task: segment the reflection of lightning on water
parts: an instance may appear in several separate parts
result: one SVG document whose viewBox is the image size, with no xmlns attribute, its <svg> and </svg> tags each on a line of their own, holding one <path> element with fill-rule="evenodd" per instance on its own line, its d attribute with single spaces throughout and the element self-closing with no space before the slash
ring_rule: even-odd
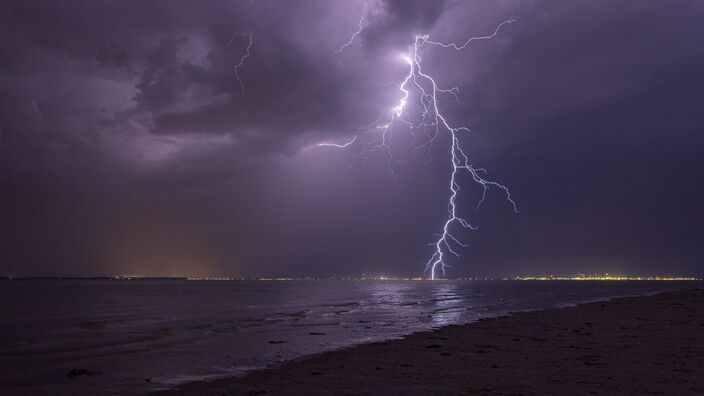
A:
<svg viewBox="0 0 704 396">
<path fill-rule="evenodd" d="M 431 244 L 435 250 L 426 264 L 426 273 L 430 274 L 431 279 L 437 279 L 440 270 L 444 276 L 447 266 L 447 255 L 452 255 L 459 259 L 458 248 L 468 246 L 455 236 L 456 228 L 473 230 L 478 229 L 458 214 L 457 199 L 461 189 L 460 178 L 463 173 L 468 175 L 474 182 L 482 186 L 483 192 L 477 206 L 477 210 L 484 201 L 487 193 L 492 187 L 502 191 L 513 208 L 514 212 L 518 213 L 517 206 L 506 186 L 485 178 L 486 171 L 471 164 L 468 156 L 460 144 L 459 133 L 470 131 L 466 126 L 452 127 L 438 107 L 438 94 L 452 95 L 459 103 L 459 89 L 455 87 L 448 89 L 439 88 L 434 78 L 422 70 L 422 58 L 419 51 L 424 45 L 429 45 L 458 50 L 464 49 L 473 41 L 495 38 L 503 26 L 515 22 L 512 18 L 499 24 L 491 35 L 469 38 L 464 44 L 444 43 L 430 40 L 428 35 L 416 35 L 411 53 L 401 56 L 409 69 L 403 80 L 398 86 L 402 97 L 396 106 L 384 111 L 380 117 L 366 128 L 365 131 L 380 130 L 380 136 L 371 143 L 363 146 L 359 154 L 365 159 L 374 152 L 381 151 L 388 156 L 388 165 L 392 176 L 396 181 L 392 164 L 399 161 L 393 154 L 389 141 L 391 129 L 399 120 L 412 130 L 425 130 L 427 140 L 415 148 L 433 147 L 441 131 L 448 131 L 450 139 L 450 153 L 452 169 L 449 182 L 448 214 L 437 240 Z M 365 10 L 359 22 L 359 30 L 354 33 L 348 42 L 339 47 L 335 52 L 342 52 L 360 35 L 364 27 Z M 412 92 L 418 96 L 419 114 L 410 115 L 406 109 Z M 358 139 L 356 134 L 352 140 L 343 144 L 321 143 L 317 145 L 344 148 L 351 146 Z"/>
<path fill-rule="evenodd" d="M 250 51 L 253 46 L 253 34 L 251 33 L 236 32 L 231 39 L 225 46 L 224 49 L 226 49 L 234 43 L 238 37 L 248 37 L 248 44 L 246 48 L 245 52 L 240 59 L 239 64 L 235 65 L 234 70 L 236 78 L 240 85 L 243 97 L 245 93 L 243 82 L 239 74 L 239 70 L 245 63 L 245 62 L 250 55 Z"/>
</svg>

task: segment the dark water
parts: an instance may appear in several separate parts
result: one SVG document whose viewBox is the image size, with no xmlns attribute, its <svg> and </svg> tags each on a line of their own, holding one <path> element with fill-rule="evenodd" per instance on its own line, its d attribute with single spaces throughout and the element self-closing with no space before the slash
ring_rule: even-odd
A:
<svg viewBox="0 0 704 396">
<path fill-rule="evenodd" d="M 464 323 L 509 312 L 562 306 L 616 296 L 646 294 L 658 291 L 701 286 L 700 282 L 615 282 L 427 281 L 226 281 L 222 282 L 156 281 L 64 281 L 0 281 L 0 394 L 44 393 L 49 394 L 139 394 L 152 389 L 167 388 L 185 381 L 235 374 L 284 360 L 353 344 L 399 337 L 417 331 L 450 324 Z M 74 367 L 103 372 L 98 375 L 66 378 L 66 373 Z"/>
</svg>

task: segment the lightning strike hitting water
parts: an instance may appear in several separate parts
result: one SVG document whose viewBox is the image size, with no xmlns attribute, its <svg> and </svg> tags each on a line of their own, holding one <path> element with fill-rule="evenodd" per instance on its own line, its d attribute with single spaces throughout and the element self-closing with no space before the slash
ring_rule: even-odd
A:
<svg viewBox="0 0 704 396">
<path fill-rule="evenodd" d="M 234 70 L 236 78 L 240 85 L 241 89 L 242 96 L 246 95 L 245 94 L 244 85 L 242 80 L 239 74 L 239 70 L 244 64 L 246 60 L 250 55 L 250 51 L 253 46 L 253 33 L 248 33 L 236 32 L 231 39 L 225 46 L 224 49 L 226 49 L 235 42 L 238 37 L 248 37 L 248 44 L 245 52 L 240 59 L 239 64 L 235 65 Z"/>
<path fill-rule="evenodd" d="M 381 130 L 381 136 L 373 142 L 363 147 L 359 155 L 366 159 L 372 152 L 381 151 L 388 155 L 388 164 L 392 177 L 396 180 L 391 163 L 400 162 L 394 155 L 389 144 L 391 128 L 399 121 L 403 122 L 412 130 L 425 130 L 427 138 L 426 142 L 416 147 L 416 150 L 426 147 L 430 149 L 435 143 L 441 131 L 448 131 L 450 140 L 450 153 L 452 167 L 449 183 L 449 195 L 447 207 L 447 216 L 437 240 L 429 245 L 434 247 L 434 252 L 424 266 L 431 279 L 436 279 L 441 271 L 444 276 L 448 267 L 447 256 L 452 255 L 459 259 L 462 255 L 456 250 L 468 246 L 455 236 L 456 228 L 474 230 L 478 229 L 458 214 L 457 200 L 461 187 L 459 179 L 463 173 L 468 175 L 473 181 L 482 187 L 482 195 L 477 205 L 477 210 L 482 205 L 489 189 L 493 187 L 502 191 L 513 208 L 514 212 L 518 213 L 517 206 L 506 186 L 485 178 L 486 171 L 471 164 L 468 156 L 460 144 L 459 133 L 469 133 L 469 128 L 462 126 L 452 126 L 441 112 L 438 103 L 438 94 L 452 95 L 459 103 L 459 88 L 444 89 L 439 87 L 433 77 L 422 70 L 422 58 L 419 51 L 425 44 L 461 51 L 474 41 L 494 38 L 503 26 L 515 22 L 512 18 L 499 24 L 491 35 L 468 38 L 463 44 L 445 43 L 430 40 L 428 35 L 419 35 L 415 37 L 411 53 L 400 56 L 408 67 L 408 74 L 398 86 L 402 96 L 397 105 L 386 111 L 374 122 L 364 129 L 368 131 L 375 129 Z M 406 108 L 412 91 L 419 96 L 420 121 L 413 121 Z M 348 42 L 339 47 L 336 53 L 341 52 L 355 40 L 363 30 L 364 14 L 359 23 L 360 29 L 354 33 Z M 357 134 L 352 140 L 344 144 L 322 143 L 318 146 L 348 147 L 356 141 Z"/>
</svg>

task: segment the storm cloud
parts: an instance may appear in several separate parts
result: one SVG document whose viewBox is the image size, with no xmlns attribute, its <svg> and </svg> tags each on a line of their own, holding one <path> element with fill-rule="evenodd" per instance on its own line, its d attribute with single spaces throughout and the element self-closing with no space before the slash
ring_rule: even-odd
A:
<svg viewBox="0 0 704 396">
<path fill-rule="evenodd" d="M 251 1 L 176 1 L 111 2 L 4 1 L 0 6 L 0 256 L 0 271 L 12 275 L 244 275 L 419 274 L 432 251 L 427 246 L 444 220 L 449 172 L 446 135 L 428 154 L 404 150 L 402 131 L 398 131 L 401 163 L 395 167 L 400 186 L 392 182 L 383 153 L 374 153 L 366 163 L 355 159 L 356 151 L 310 148 L 320 142 L 345 142 L 400 99 L 397 84 L 408 70 L 401 59 L 419 33 L 447 43 L 493 32 L 499 22 L 515 17 L 493 40 L 477 41 L 463 51 L 424 46 L 423 67 L 445 87 L 459 87 L 459 103 L 448 97 L 442 109 L 454 125 L 468 125 L 472 132 L 463 140 L 475 164 L 488 170 L 489 176 L 509 186 L 522 212 L 516 215 L 498 192 L 490 191 L 485 207 L 475 213 L 478 190 L 468 186 L 461 197 L 464 212 L 481 228 L 464 236 L 469 245 L 453 268 L 453 276 L 503 276 L 594 271 L 702 275 L 704 172 L 704 50 L 697 40 L 704 35 L 702 2 L 520 1 L 338 1 Z M 335 52 L 357 29 L 363 11 L 366 23 L 358 38 L 341 53 Z M 238 70 L 243 88 L 234 72 L 252 35 L 251 55 Z"/>
</svg>

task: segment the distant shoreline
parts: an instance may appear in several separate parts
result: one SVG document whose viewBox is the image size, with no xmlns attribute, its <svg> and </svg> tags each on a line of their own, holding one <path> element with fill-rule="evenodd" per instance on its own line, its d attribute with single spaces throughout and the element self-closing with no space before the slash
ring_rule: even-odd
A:
<svg viewBox="0 0 704 396">
<path fill-rule="evenodd" d="M 358 278 L 354 277 L 283 277 L 279 278 L 271 277 L 162 277 L 140 276 L 105 276 L 83 277 L 42 276 L 28 277 L 0 276 L 0 281 L 52 280 L 105 280 L 128 281 L 191 281 L 198 282 L 221 281 L 434 281 L 438 282 L 447 281 L 570 281 L 685 281 L 700 281 L 704 279 L 692 277 L 662 277 L 658 276 L 618 277 L 591 276 L 579 277 L 524 277 L 502 278 L 461 278 L 449 279 L 409 278 L 381 277 Z"/>
<path fill-rule="evenodd" d="M 416 333 L 402 339 L 362 345 L 294 360 L 273 368 L 251 372 L 248 376 L 185 384 L 176 390 L 155 392 L 159 395 L 258 394 L 289 395 L 357 394 L 380 395 L 404 394 L 415 395 L 470 394 L 493 395 L 516 394 L 532 395 L 555 394 L 661 394 L 694 395 L 704 394 L 704 289 L 693 289 L 636 297 L 623 297 L 601 302 L 586 303 L 571 307 L 522 312 L 463 325 L 452 325 L 433 331 Z"/>
</svg>

